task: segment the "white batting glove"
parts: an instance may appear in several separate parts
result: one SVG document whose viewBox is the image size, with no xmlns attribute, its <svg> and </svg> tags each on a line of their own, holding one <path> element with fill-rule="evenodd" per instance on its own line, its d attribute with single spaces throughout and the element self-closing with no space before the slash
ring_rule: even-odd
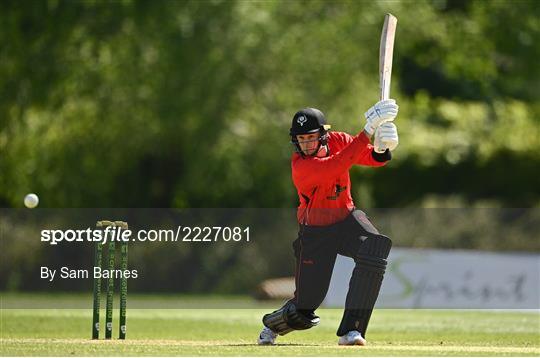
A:
<svg viewBox="0 0 540 358">
<path fill-rule="evenodd" d="M 393 121 L 397 115 L 399 107 L 394 99 L 390 99 L 386 100 L 380 101 L 373 106 L 365 113 L 366 123 L 364 129 L 370 136 L 374 134 L 375 130 L 379 127 L 380 124 L 386 122 Z"/>
<path fill-rule="evenodd" d="M 384 153 L 388 148 L 391 152 L 398 146 L 399 140 L 398 135 L 397 128 L 395 124 L 391 122 L 384 122 L 377 128 L 375 132 L 374 147 L 375 152 L 380 153 Z"/>
</svg>

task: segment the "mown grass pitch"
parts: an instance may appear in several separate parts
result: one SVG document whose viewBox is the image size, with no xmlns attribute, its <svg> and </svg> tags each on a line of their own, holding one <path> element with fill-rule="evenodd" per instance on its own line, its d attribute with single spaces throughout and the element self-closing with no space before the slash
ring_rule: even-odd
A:
<svg viewBox="0 0 540 358">
<path fill-rule="evenodd" d="M 367 338 L 369 347 L 338 347 L 335 332 L 343 311 L 335 309 L 322 309 L 318 311 L 321 318 L 321 325 L 308 331 L 294 332 L 278 339 L 278 345 L 262 347 L 256 345 L 256 340 L 261 327 L 261 315 L 268 310 L 259 308 L 237 309 L 130 309 L 128 311 L 128 332 L 126 341 L 93 341 L 89 339 L 91 332 L 91 309 L 1 309 L 1 355 L 78 356 L 151 356 L 156 355 L 179 356 L 353 356 L 361 355 L 374 356 L 382 355 L 425 356 L 453 355 L 458 356 L 540 356 L 540 314 L 511 312 L 427 310 L 378 310 L 374 313 Z M 118 321 L 115 315 L 114 335 L 118 330 Z"/>
</svg>

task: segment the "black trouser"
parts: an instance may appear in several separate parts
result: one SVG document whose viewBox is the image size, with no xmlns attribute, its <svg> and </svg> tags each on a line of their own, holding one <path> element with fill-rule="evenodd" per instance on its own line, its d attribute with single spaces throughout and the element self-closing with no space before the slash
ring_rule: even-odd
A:
<svg viewBox="0 0 540 358">
<path fill-rule="evenodd" d="M 301 225 L 298 238 L 294 241 L 293 246 L 296 259 L 296 269 L 295 278 L 296 288 L 293 301 L 301 312 L 307 315 L 313 314 L 314 310 L 318 308 L 324 299 L 328 290 L 335 261 L 338 254 L 356 259 L 366 235 L 372 234 L 379 235 L 378 231 L 370 222 L 364 212 L 355 209 L 344 221 L 328 226 L 307 226 Z"/>
</svg>

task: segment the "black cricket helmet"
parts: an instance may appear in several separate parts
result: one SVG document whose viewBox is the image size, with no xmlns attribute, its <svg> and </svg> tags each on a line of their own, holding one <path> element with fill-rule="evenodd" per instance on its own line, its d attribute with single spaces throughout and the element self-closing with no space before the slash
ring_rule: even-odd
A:
<svg viewBox="0 0 540 358">
<path fill-rule="evenodd" d="M 320 147 L 327 144 L 328 134 L 327 132 L 331 126 L 327 124 L 324 114 L 319 109 L 313 108 L 304 108 L 296 113 L 293 118 L 290 130 L 291 142 L 295 147 L 296 151 L 303 155 L 303 153 L 298 142 L 297 135 L 314 133 L 318 132 L 320 133 L 318 149 L 314 152 L 317 153 Z"/>
</svg>

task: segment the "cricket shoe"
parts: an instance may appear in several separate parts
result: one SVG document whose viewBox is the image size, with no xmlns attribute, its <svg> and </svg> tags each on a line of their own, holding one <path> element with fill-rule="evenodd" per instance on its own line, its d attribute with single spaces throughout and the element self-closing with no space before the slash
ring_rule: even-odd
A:
<svg viewBox="0 0 540 358">
<path fill-rule="evenodd" d="M 264 327 L 259 336 L 258 340 L 258 344 L 261 345 L 274 345 L 275 343 L 276 337 L 279 335 L 267 327 Z"/>
<path fill-rule="evenodd" d="M 344 335 L 339 338 L 338 343 L 340 345 L 359 345 L 364 346 L 368 343 L 367 342 L 362 336 L 360 332 L 353 330 Z"/>
</svg>

